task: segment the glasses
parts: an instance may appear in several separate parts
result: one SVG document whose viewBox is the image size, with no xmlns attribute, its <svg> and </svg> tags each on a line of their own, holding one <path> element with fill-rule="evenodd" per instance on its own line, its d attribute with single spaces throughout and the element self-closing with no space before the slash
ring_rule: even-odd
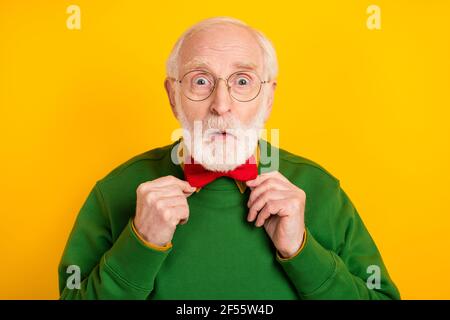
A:
<svg viewBox="0 0 450 320">
<path fill-rule="evenodd" d="M 190 100 L 195 101 L 203 101 L 210 97 L 218 84 L 219 79 L 224 80 L 230 95 L 236 100 L 242 102 L 248 102 L 254 100 L 260 93 L 262 85 L 270 81 L 262 81 L 258 75 L 251 71 L 238 71 L 225 78 L 219 78 L 207 71 L 203 70 L 193 70 L 188 72 L 180 79 L 173 79 L 180 84 L 183 95 Z"/>
</svg>

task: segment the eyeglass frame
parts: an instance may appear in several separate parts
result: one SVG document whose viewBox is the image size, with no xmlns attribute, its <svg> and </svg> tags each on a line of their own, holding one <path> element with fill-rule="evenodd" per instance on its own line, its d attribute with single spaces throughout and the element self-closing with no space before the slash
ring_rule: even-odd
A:
<svg viewBox="0 0 450 320">
<path fill-rule="evenodd" d="M 231 73 L 227 78 L 218 77 L 213 73 L 203 69 L 194 69 L 187 72 L 179 79 L 174 78 L 169 76 L 169 78 L 180 84 L 181 84 L 186 75 L 192 72 L 199 71 L 207 73 L 212 75 L 214 79 L 214 84 L 213 88 L 207 97 L 203 99 L 199 100 L 192 99 L 185 94 L 182 90 L 184 96 L 188 99 L 195 102 L 199 102 L 207 100 L 212 94 L 216 89 L 219 80 L 224 80 L 229 94 L 232 98 L 239 102 L 248 102 L 252 101 L 258 97 L 262 89 L 262 85 L 270 82 L 271 80 L 262 81 L 260 76 L 256 72 L 252 71 L 245 70 L 241 70 Z M 234 74 L 241 73 L 249 72 L 254 73 L 260 82 L 260 86 L 256 96 L 249 100 L 241 100 L 237 99 L 231 94 L 230 90 L 231 86 L 229 86 L 228 81 Z"/>
</svg>

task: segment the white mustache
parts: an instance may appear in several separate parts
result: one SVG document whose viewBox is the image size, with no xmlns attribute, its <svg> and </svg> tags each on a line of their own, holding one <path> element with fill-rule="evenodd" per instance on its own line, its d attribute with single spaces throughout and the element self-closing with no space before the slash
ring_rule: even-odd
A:
<svg viewBox="0 0 450 320">
<path fill-rule="evenodd" d="M 241 122 L 236 119 L 230 116 L 227 117 L 211 116 L 204 120 L 204 123 L 203 128 L 206 130 L 210 130 L 208 131 L 213 132 L 217 131 L 217 133 L 227 132 L 228 134 L 227 130 L 232 129 L 230 130 L 239 129 L 242 127 Z"/>
</svg>

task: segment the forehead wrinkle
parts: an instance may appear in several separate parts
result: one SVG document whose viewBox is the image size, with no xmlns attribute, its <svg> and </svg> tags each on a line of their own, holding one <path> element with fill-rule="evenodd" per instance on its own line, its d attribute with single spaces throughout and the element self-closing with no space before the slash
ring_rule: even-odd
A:
<svg viewBox="0 0 450 320">
<path fill-rule="evenodd" d="M 260 49 L 259 44 L 253 49 L 251 43 L 230 44 L 216 43 L 201 43 L 205 41 L 200 41 L 200 45 L 195 45 L 191 42 L 183 47 L 181 55 L 181 61 L 189 60 L 181 66 L 182 70 L 200 69 L 204 68 L 211 71 L 215 69 L 216 61 L 224 62 L 225 60 L 220 58 L 220 54 L 225 53 L 232 52 L 231 58 L 235 61 L 230 61 L 229 64 L 233 69 L 243 68 L 249 70 L 259 70 L 263 63 L 262 54 L 255 56 L 255 50 Z M 227 56 L 225 59 L 230 60 Z M 188 39 L 192 42 L 193 39 Z"/>
<path fill-rule="evenodd" d="M 211 45 L 196 46 L 196 48 L 204 49 L 221 52 L 233 50 L 244 51 L 249 50 L 247 51 L 252 51 L 250 46 L 242 44 L 209 44 Z"/>
<path fill-rule="evenodd" d="M 195 60 L 199 60 L 199 63 L 206 63 L 208 62 L 204 59 L 196 57 L 195 54 L 200 50 L 204 50 L 207 52 L 202 52 L 201 56 L 206 56 L 213 55 L 216 53 L 222 53 L 232 51 L 235 53 L 234 55 L 238 56 L 239 60 L 245 57 L 245 60 L 251 60 L 250 58 L 252 50 L 248 48 L 241 46 L 222 46 L 218 47 L 204 46 L 197 46 L 193 49 L 183 52 L 182 56 L 185 58 L 189 57 L 190 53 L 195 56 L 188 62 Z"/>
<path fill-rule="evenodd" d="M 190 61 L 184 65 L 184 70 L 188 70 L 203 69 L 208 71 L 213 72 L 213 68 L 208 62 L 201 59 L 195 58 L 194 59 Z M 258 65 L 252 62 L 241 61 L 237 61 L 233 63 L 232 62 L 231 66 L 235 71 L 244 70 L 254 71 L 258 70 Z"/>
<path fill-rule="evenodd" d="M 230 62 L 230 66 L 235 69 L 241 68 L 245 69 L 258 70 L 259 66 L 264 61 L 254 61 L 249 55 L 245 54 L 237 53 L 232 62 Z M 215 69 L 211 63 L 208 58 L 209 54 L 203 54 L 200 56 L 195 56 L 191 59 L 185 63 L 184 63 L 182 68 L 185 69 L 200 68 Z M 214 56 L 213 60 L 216 60 Z M 188 58 L 187 56 L 183 58 Z"/>
</svg>

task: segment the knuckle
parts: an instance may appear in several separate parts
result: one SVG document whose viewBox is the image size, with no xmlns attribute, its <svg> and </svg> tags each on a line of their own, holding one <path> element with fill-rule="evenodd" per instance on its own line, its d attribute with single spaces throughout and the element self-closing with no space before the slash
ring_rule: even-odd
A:
<svg viewBox="0 0 450 320">
<path fill-rule="evenodd" d="M 161 211 L 161 218 L 166 222 L 170 222 L 172 217 L 171 213 L 169 209 L 165 209 Z"/>
<path fill-rule="evenodd" d="M 302 199 L 306 199 L 306 193 L 304 192 L 305 191 L 299 188 L 298 191 L 299 189 L 299 194 L 301 198 Z"/>
<path fill-rule="evenodd" d="M 160 200 L 156 200 L 154 203 L 155 208 L 159 211 L 162 211 L 163 210 L 165 206 L 163 201 L 159 199 Z"/>
<path fill-rule="evenodd" d="M 176 179 L 173 175 L 170 175 L 166 176 L 166 178 L 167 180 L 172 182 L 176 181 Z"/>
<path fill-rule="evenodd" d="M 263 209 L 265 205 L 265 204 L 264 200 L 260 197 L 257 199 L 256 199 L 252 207 L 256 213 L 260 213 L 258 212 Z"/>
<path fill-rule="evenodd" d="M 176 228 L 178 224 L 180 222 L 174 219 L 171 219 L 169 222 L 169 226 L 170 224 L 172 228 L 176 229 Z"/>
<path fill-rule="evenodd" d="M 260 197 L 261 201 L 266 202 L 267 202 L 271 191 L 269 190 L 267 190 L 263 192 Z"/>
<path fill-rule="evenodd" d="M 144 194 L 144 190 L 147 184 L 146 182 L 142 182 L 144 183 L 140 183 L 137 188 L 136 191 L 137 195 L 142 195 Z"/>
<path fill-rule="evenodd" d="M 295 203 L 298 208 L 302 207 L 305 201 L 302 199 L 297 198 Z"/>
<path fill-rule="evenodd" d="M 148 205 L 152 205 L 152 204 L 154 200 L 154 195 L 151 193 L 149 193 L 145 195 L 145 201 Z"/>
</svg>

